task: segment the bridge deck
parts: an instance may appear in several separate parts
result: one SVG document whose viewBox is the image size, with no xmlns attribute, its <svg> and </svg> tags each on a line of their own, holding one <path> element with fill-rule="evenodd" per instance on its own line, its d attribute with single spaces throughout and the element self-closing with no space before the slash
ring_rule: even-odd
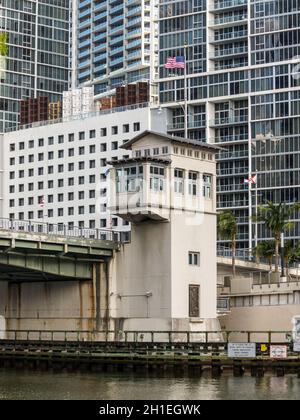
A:
<svg viewBox="0 0 300 420">
<path fill-rule="evenodd" d="M 0 229 L 0 280 L 8 280 L 20 281 L 39 280 L 43 281 L 61 278 L 66 278 L 87 279 L 91 278 L 91 263 L 98 262 L 109 259 L 113 256 L 113 252 L 118 249 L 120 243 L 116 240 L 106 240 L 48 234 L 44 233 L 17 231 L 4 229 Z"/>
</svg>

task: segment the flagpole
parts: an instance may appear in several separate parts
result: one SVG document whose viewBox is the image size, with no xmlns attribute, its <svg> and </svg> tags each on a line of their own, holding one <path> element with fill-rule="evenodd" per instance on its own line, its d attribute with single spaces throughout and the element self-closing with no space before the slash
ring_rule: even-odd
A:
<svg viewBox="0 0 300 420">
<path fill-rule="evenodd" d="M 184 110 L 185 116 L 184 114 L 185 127 L 185 131 L 184 135 L 187 140 L 188 136 L 188 101 L 187 82 L 187 45 L 185 42 L 184 47 Z"/>
<path fill-rule="evenodd" d="M 258 184 L 256 181 L 255 192 L 255 248 L 257 247 L 258 243 L 258 224 L 257 220 L 258 206 Z"/>
</svg>

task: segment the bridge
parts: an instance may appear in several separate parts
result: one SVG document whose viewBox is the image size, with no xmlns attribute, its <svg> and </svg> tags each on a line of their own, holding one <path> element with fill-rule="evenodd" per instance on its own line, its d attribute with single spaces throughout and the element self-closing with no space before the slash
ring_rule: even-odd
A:
<svg viewBox="0 0 300 420">
<path fill-rule="evenodd" d="M 62 224 L 52 224 L 29 221 L 0 219 L 0 281 L 21 281 L 26 282 L 52 280 L 83 280 L 92 279 L 93 265 L 102 262 L 106 262 L 112 258 L 113 254 L 126 239 L 125 233 L 102 229 L 85 229 L 76 227 L 71 229 Z"/>
</svg>

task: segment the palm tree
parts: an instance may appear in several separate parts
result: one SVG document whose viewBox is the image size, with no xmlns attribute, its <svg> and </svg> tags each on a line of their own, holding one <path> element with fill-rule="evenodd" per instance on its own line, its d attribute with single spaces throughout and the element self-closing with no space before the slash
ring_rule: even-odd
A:
<svg viewBox="0 0 300 420">
<path fill-rule="evenodd" d="M 289 274 L 289 270 L 291 262 L 292 263 L 299 263 L 300 259 L 300 244 L 294 245 L 292 240 L 290 240 L 285 242 L 284 251 L 284 258 L 286 270 L 287 274 Z"/>
<path fill-rule="evenodd" d="M 218 234 L 220 239 L 227 240 L 231 240 L 232 256 L 232 270 L 233 276 L 234 278 L 236 273 L 235 266 L 236 243 L 237 231 L 238 229 L 237 225 L 237 221 L 233 212 L 229 210 L 218 214 Z"/>
<path fill-rule="evenodd" d="M 253 254 L 257 259 L 258 264 L 260 259 L 260 258 L 264 258 L 268 260 L 270 269 L 271 272 L 272 270 L 273 257 L 275 253 L 275 243 L 274 239 L 269 241 L 263 241 L 259 243 L 258 244 L 253 250 Z"/>
<path fill-rule="evenodd" d="M 259 206 L 257 215 L 252 218 L 257 222 L 263 222 L 267 228 L 271 231 L 275 241 L 275 272 L 278 272 L 279 264 L 279 247 L 281 238 L 281 234 L 293 227 L 294 223 L 289 220 L 295 210 L 300 210 L 300 203 L 296 203 L 292 205 L 287 205 L 283 203 L 275 204 L 271 201 L 267 201 L 267 206 Z"/>
<path fill-rule="evenodd" d="M 7 56 L 8 52 L 8 48 L 7 41 L 8 38 L 7 33 L 3 32 L 0 32 L 0 56 Z"/>
</svg>

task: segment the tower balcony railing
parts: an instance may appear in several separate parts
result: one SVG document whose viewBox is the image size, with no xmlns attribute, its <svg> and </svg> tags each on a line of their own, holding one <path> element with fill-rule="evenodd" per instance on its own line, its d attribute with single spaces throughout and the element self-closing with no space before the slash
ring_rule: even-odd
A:
<svg viewBox="0 0 300 420">
<path fill-rule="evenodd" d="M 134 29 L 127 32 L 126 39 L 133 37 L 140 36 L 141 32 L 141 30 L 139 27 L 138 29 Z"/>
<path fill-rule="evenodd" d="M 80 49 L 86 46 L 89 46 L 91 42 L 90 38 L 88 38 L 81 42 L 79 42 L 78 47 Z"/>
<path fill-rule="evenodd" d="M 223 175 L 239 175 L 243 174 L 247 175 L 249 171 L 248 167 L 237 167 L 235 168 L 228 168 L 222 169 L 218 168 L 217 170 L 217 174 L 218 176 Z"/>
<path fill-rule="evenodd" d="M 96 63 L 100 61 L 108 59 L 107 58 L 107 54 L 105 53 L 103 54 L 101 54 L 94 57 L 93 62 L 94 63 Z"/>
<path fill-rule="evenodd" d="M 83 8 L 88 5 L 90 5 L 91 1 L 92 0 L 84 0 L 86 1 L 79 2 L 78 6 L 79 10 L 82 8 Z"/>
<path fill-rule="evenodd" d="M 124 15 L 123 17 L 123 14 L 113 17 L 110 21 L 110 24 L 113 24 L 120 21 L 121 19 L 123 24 Z"/>
<path fill-rule="evenodd" d="M 94 17 L 93 21 L 95 22 L 101 19 L 106 18 L 107 18 L 107 12 L 106 10 L 104 11 L 103 12 L 96 15 Z"/>
<path fill-rule="evenodd" d="M 197 121 L 189 121 L 188 124 L 188 128 L 205 128 L 206 126 L 206 121 L 204 120 L 201 120 Z M 175 122 L 167 125 L 167 130 L 181 130 L 185 128 L 185 123 L 183 122 Z"/>
<path fill-rule="evenodd" d="M 78 64 L 78 68 L 80 69 L 84 68 L 88 66 L 90 66 L 91 62 L 91 60 L 89 59 L 87 60 L 86 60 Z"/>
<path fill-rule="evenodd" d="M 126 49 L 128 49 L 132 48 L 136 46 L 140 46 L 142 41 L 141 39 L 139 39 L 129 42 L 128 43 L 126 46 Z"/>
<path fill-rule="evenodd" d="M 89 49 L 85 50 L 82 52 L 78 54 L 78 58 L 80 59 L 84 57 L 89 56 L 89 54 L 92 52 L 90 51 L 92 50 Z"/>
<path fill-rule="evenodd" d="M 227 125 L 244 123 L 248 123 L 248 115 L 243 115 L 239 116 L 229 117 L 217 118 L 213 120 L 210 120 L 210 126 L 218 126 Z"/>
<path fill-rule="evenodd" d="M 249 134 L 235 134 L 237 135 L 232 135 L 216 137 L 212 139 L 211 138 L 212 143 L 221 143 L 232 142 L 243 141 L 247 141 L 249 136 L 247 135 Z"/>
<path fill-rule="evenodd" d="M 249 203 L 248 200 L 235 200 L 233 201 L 222 201 L 217 203 L 217 209 L 220 210 L 224 208 L 229 208 L 244 207 L 248 207 Z"/>
<path fill-rule="evenodd" d="M 135 16 L 133 15 L 140 14 L 142 12 L 142 8 L 139 6 L 137 7 L 136 7 L 130 10 L 126 13 L 126 17 Z"/>
<path fill-rule="evenodd" d="M 139 17 L 140 18 L 136 18 L 131 20 L 127 22 L 126 27 L 126 28 L 130 28 L 129 27 L 137 25 L 141 23 L 142 19 Z"/>
<path fill-rule="evenodd" d="M 104 49 L 105 49 L 106 51 L 107 47 L 104 42 L 103 45 L 101 42 L 101 44 L 94 47 L 93 50 L 94 53 L 98 52 Z M 104 35 L 106 35 L 105 33 Z"/>
<path fill-rule="evenodd" d="M 246 21 L 247 19 L 247 14 L 241 14 L 239 15 L 235 15 L 222 17 L 216 16 L 212 25 L 221 25 L 229 23 L 240 22 Z"/>
<path fill-rule="evenodd" d="M 123 35 L 121 35 L 117 37 L 110 40 L 109 43 L 110 46 L 116 44 L 120 42 L 123 42 L 124 38 Z"/>
<path fill-rule="evenodd" d="M 246 183 L 242 183 L 240 184 L 236 184 L 222 185 L 218 185 L 217 188 L 217 192 L 220 193 L 228 192 L 241 191 L 248 191 L 248 186 Z"/>
<path fill-rule="evenodd" d="M 140 3 L 140 0 L 127 0 L 127 4 L 128 6 L 136 3 Z"/>
<path fill-rule="evenodd" d="M 101 23 L 95 26 L 94 27 L 94 31 L 100 30 L 107 27 L 107 22 L 101 22 Z"/>
<path fill-rule="evenodd" d="M 228 49 L 216 50 L 215 51 L 212 55 L 211 53 L 211 59 L 229 56 L 235 55 L 248 54 L 248 46 L 244 45 L 244 46 L 229 48 Z"/>
<path fill-rule="evenodd" d="M 123 24 L 116 27 L 111 28 L 109 32 L 109 35 L 111 35 L 119 32 L 124 30 L 124 25 Z"/>
<path fill-rule="evenodd" d="M 124 5 L 123 3 L 119 4 L 118 5 L 111 8 L 110 11 L 111 14 L 123 9 Z"/>
<path fill-rule="evenodd" d="M 217 10 L 229 8 L 233 8 L 243 6 L 247 6 L 248 0 L 225 0 L 221 1 L 216 1 L 214 5 L 214 10 Z"/>
<path fill-rule="evenodd" d="M 229 33 L 225 33 L 215 34 L 215 37 L 210 38 L 210 41 L 211 43 L 221 41 L 234 39 L 239 38 L 247 37 L 248 36 L 248 32 L 245 28 L 245 30 L 235 31 Z"/>
<path fill-rule="evenodd" d="M 107 7 L 107 2 L 105 1 L 102 2 L 96 5 L 94 5 L 94 9 L 93 7 L 94 12 L 98 11 Z"/>
<path fill-rule="evenodd" d="M 243 150 L 239 151 L 232 152 L 228 151 L 223 151 L 217 154 L 216 157 L 217 160 L 225 160 L 239 158 L 247 158 L 248 156 L 248 150 Z"/>
<path fill-rule="evenodd" d="M 81 19 L 85 17 L 90 15 L 91 14 L 91 10 L 90 8 L 81 12 L 79 12 L 78 17 L 78 19 Z"/>
<path fill-rule="evenodd" d="M 119 46 L 121 47 L 113 48 L 112 48 L 109 54 L 111 56 L 121 52 L 123 52 L 124 48 L 123 46 Z"/>
</svg>

